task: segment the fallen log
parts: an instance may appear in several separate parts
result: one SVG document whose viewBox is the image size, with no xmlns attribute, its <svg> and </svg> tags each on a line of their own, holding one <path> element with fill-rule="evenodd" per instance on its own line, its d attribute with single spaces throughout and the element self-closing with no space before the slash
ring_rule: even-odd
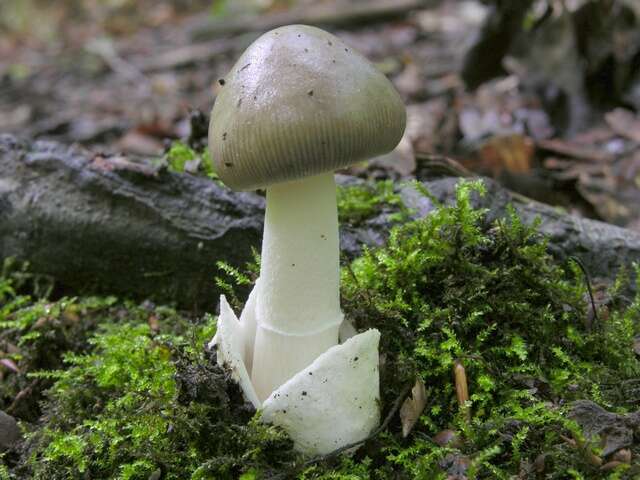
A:
<svg viewBox="0 0 640 480">
<path fill-rule="evenodd" d="M 259 247 L 263 220 L 264 198 L 254 193 L 234 192 L 206 178 L 160 170 L 119 157 L 106 158 L 77 148 L 44 141 L 27 142 L 8 135 L 0 135 L 0 259 L 13 257 L 20 261 L 29 261 L 31 272 L 53 276 L 64 291 L 107 293 L 127 297 L 177 303 L 181 307 L 198 311 L 216 308 L 218 292 L 213 279 L 219 272 L 215 264 L 220 259 L 238 267 L 251 258 L 251 247 Z M 593 276 L 611 279 L 619 265 L 640 261 L 640 234 L 607 224 L 562 214 L 552 208 L 511 193 L 488 179 L 488 195 L 480 202 L 489 209 L 489 220 L 502 215 L 511 201 L 526 222 L 540 216 L 542 231 L 550 236 L 550 248 L 561 258 L 571 255 L 579 256 Z M 380 214 L 358 226 L 343 226 L 341 233 L 342 252 L 350 259 L 365 245 L 381 245 L 389 229 L 388 218 Z M 440 201 L 452 201 L 458 178 L 448 177 L 424 183 Z M 407 203 L 416 209 L 416 216 L 427 215 L 434 208 L 429 200 L 406 188 L 403 193 Z M 349 176 L 341 182 L 353 182 Z"/>
<path fill-rule="evenodd" d="M 162 300 L 177 300 L 181 306 L 197 309 L 217 304 L 213 277 L 218 273 L 215 262 L 222 259 L 239 266 L 249 257 L 251 246 L 259 245 L 264 203 L 260 196 L 248 193 L 235 193 L 205 178 L 159 171 L 118 158 L 108 159 L 50 142 L 23 142 L 7 135 L 0 137 L 0 258 L 14 257 L 21 261 L 29 261 L 31 272 L 50 275 L 63 286 L 75 291 L 111 292 L 119 295 Z"/>
</svg>

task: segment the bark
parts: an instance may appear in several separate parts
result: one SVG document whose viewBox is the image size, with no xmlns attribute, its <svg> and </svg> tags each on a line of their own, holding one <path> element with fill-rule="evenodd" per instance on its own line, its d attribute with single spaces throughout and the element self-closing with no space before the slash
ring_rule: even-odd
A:
<svg viewBox="0 0 640 480">
<path fill-rule="evenodd" d="M 53 276 L 63 291 L 78 293 L 96 292 L 166 302 L 174 301 L 183 308 L 212 310 L 216 306 L 218 293 L 214 281 L 219 272 L 215 264 L 218 259 L 240 267 L 251 256 L 251 247 L 260 247 L 265 199 L 257 194 L 233 192 L 209 179 L 159 170 L 118 157 L 108 158 L 92 155 L 80 149 L 51 142 L 27 142 L 5 135 L 0 137 L 0 259 L 10 257 L 29 262 L 31 272 Z M 540 216 L 542 232 L 550 236 L 550 247 L 561 259 L 571 255 L 579 256 L 593 276 L 611 279 L 620 265 L 640 261 L 640 234 L 603 223 L 562 214 L 555 209 L 509 192 L 494 182 L 487 180 L 489 194 L 478 203 L 490 209 L 489 220 L 503 215 L 507 204 L 512 201 L 526 222 Z M 379 215 L 356 227 L 341 226 L 341 249 L 348 258 L 353 258 L 364 245 L 381 245 L 390 229 L 386 215 Z M 442 201 L 452 201 L 458 177 L 449 177 L 426 182 L 426 186 Z M 405 188 L 403 194 L 408 204 L 416 208 L 417 216 L 427 214 L 433 207 L 429 200 Z M 353 183 L 353 177 L 342 177 L 340 183 Z"/>
<path fill-rule="evenodd" d="M 640 434 L 640 411 L 624 414 L 611 413 L 590 400 L 580 400 L 573 403 L 568 416 L 582 427 L 584 433 L 588 440 L 602 439 L 600 456 L 605 457 L 623 448 L 629 448 L 634 446 L 634 435 Z"/>
<path fill-rule="evenodd" d="M 10 136 L 0 136 L 0 258 L 12 257 L 30 263 L 31 272 L 52 275 L 62 287 L 77 291 L 110 292 L 118 295 L 161 300 L 177 300 L 181 306 L 189 308 L 209 307 L 217 303 L 214 278 L 218 272 L 214 262 L 223 259 L 238 266 L 249 258 L 251 246 L 258 246 L 262 225 L 264 200 L 256 194 L 234 193 L 208 179 L 160 171 L 128 162 L 122 158 L 108 159 L 93 157 L 77 148 L 70 148 L 51 142 L 21 142 Z"/>
<path fill-rule="evenodd" d="M 11 416 L 0 410 L 0 453 L 10 450 L 21 440 L 22 434 L 15 419 Z"/>
</svg>

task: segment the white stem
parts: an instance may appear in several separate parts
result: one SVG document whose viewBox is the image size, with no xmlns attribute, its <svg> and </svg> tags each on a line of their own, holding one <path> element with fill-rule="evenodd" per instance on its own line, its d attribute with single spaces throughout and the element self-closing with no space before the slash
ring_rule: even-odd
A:
<svg viewBox="0 0 640 480">
<path fill-rule="evenodd" d="M 342 318 L 339 299 L 339 245 L 335 181 L 332 172 L 292 182 L 275 185 L 267 189 L 267 202 L 261 260 L 260 287 L 256 301 L 257 325 L 251 377 L 260 400 L 266 399 L 274 390 L 311 363 L 322 353 L 338 342 L 338 333 Z"/>
</svg>

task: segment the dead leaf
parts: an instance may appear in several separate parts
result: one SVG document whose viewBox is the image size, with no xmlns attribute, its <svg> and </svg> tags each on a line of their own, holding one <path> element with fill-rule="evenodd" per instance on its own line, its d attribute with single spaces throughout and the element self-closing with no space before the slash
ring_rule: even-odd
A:
<svg viewBox="0 0 640 480">
<path fill-rule="evenodd" d="M 471 143 L 476 142 L 485 136 L 503 130 L 499 113 L 493 110 L 482 112 L 474 107 L 462 109 L 459 115 L 459 128 L 466 142 Z"/>
<path fill-rule="evenodd" d="M 53 320 L 50 317 L 44 316 L 38 319 L 33 325 L 33 329 L 36 330 L 43 328 L 49 323 Z"/>
<path fill-rule="evenodd" d="M 588 202 L 591 204 L 601 218 L 610 223 L 619 224 L 623 224 L 632 216 L 633 210 L 623 200 L 615 198 L 615 186 L 605 189 L 599 188 L 599 185 L 594 185 L 589 182 L 587 177 L 583 175 L 576 187 L 577 192 Z"/>
<path fill-rule="evenodd" d="M 410 97 L 419 96 L 423 92 L 425 83 L 421 71 L 415 63 L 408 63 L 400 74 L 396 78 L 394 82 L 397 89 L 404 94 Z"/>
<path fill-rule="evenodd" d="M 552 139 L 550 140 L 540 140 L 536 143 L 538 148 L 554 153 L 572 158 L 593 162 L 599 162 L 606 163 L 611 162 L 616 158 L 612 155 L 595 148 L 578 144 L 574 142 L 569 142 L 558 139 Z"/>
<path fill-rule="evenodd" d="M 616 133 L 637 143 L 640 143 L 640 118 L 638 117 L 631 111 L 623 108 L 617 108 L 605 115 L 605 119 L 607 123 L 612 129 Z"/>
<path fill-rule="evenodd" d="M 6 358 L 2 358 L 4 359 L 0 359 L 0 365 L 2 365 L 15 373 L 19 373 L 20 371 L 18 367 L 13 360 Z"/>
<path fill-rule="evenodd" d="M 630 463 L 632 458 L 632 454 L 630 449 L 628 448 L 624 448 L 617 451 L 613 454 L 612 459 L 613 460 L 625 463 Z"/>
<path fill-rule="evenodd" d="M 584 442 L 583 440 L 575 438 L 570 438 L 563 435 L 559 436 L 570 446 L 581 452 L 585 458 L 592 466 L 598 467 L 603 464 L 602 458 L 595 454 L 594 454 L 589 445 Z"/>
<path fill-rule="evenodd" d="M 594 127 L 583 132 L 579 133 L 573 137 L 573 142 L 577 144 L 586 144 L 590 145 L 607 141 L 615 136 L 615 132 L 608 127 L 603 125 L 599 125 L 601 126 Z"/>
<path fill-rule="evenodd" d="M 547 453 L 542 453 L 537 456 L 534 462 L 534 465 L 536 473 L 540 474 L 544 473 L 546 465 L 546 461 Z"/>
<path fill-rule="evenodd" d="M 492 137 L 480 147 L 480 151 L 481 167 L 491 171 L 494 177 L 498 176 L 504 171 L 511 173 L 521 174 L 528 173 L 531 169 L 533 158 L 534 149 L 532 141 L 528 138 L 521 135 L 509 135 Z"/>
<path fill-rule="evenodd" d="M 416 152 L 429 153 L 434 153 L 443 142 L 441 127 L 447 114 L 448 104 L 443 98 L 437 98 L 427 102 L 410 105 L 407 108 L 407 120 L 406 135 L 410 140 Z"/>
<path fill-rule="evenodd" d="M 433 441 L 438 445 L 442 447 L 449 446 L 454 448 L 458 448 L 462 446 L 462 442 L 458 434 L 454 430 L 446 429 L 439 432 L 433 437 Z"/>
<path fill-rule="evenodd" d="M 388 154 L 377 157 L 369 161 L 369 167 L 378 167 L 388 171 L 394 171 L 404 177 L 412 174 L 416 168 L 416 161 L 415 156 L 411 142 L 406 134 L 405 134 L 394 150 Z"/>
<path fill-rule="evenodd" d="M 543 162 L 544 167 L 549 170 L 567 170 L 573 166 L 575 162 L 565 159 L 561 159 L 557 157 L 547 157 Z"/>
<path fill-rule="evenodd" d="M 616 164 L 616 175 L 621 181 L 630 183 L 640 190 L 640 149 L 634 153 L 623 158 Z"/>
<path fill-rule="evenodd" d="M 159 320 L 157 316 L 158 315 L 152 314 L 148 317 L 148 324 L 151 330 L 155 333 L 159 332 L 160 328 Z"/>
<path fill-rule="evenodd" d="M 33 108 L 27 105 L 20 105 L 9 111 L 3 111 L 0 117 L 0 130 L 5 131 L 5 130 L 18 129 L 27 123 L 32 118 Z"/>
<path fill-rule="evenodd" d="M 160 154 L 163 149 L 163 143 L 154 137 L 135 130 L 129 132 L 118 141 L 118 147 L 125 152 L 146 156 L 152 156 Z"/>
<path fill-rule="evenodd" d="M 600 467 L 601 472 L 602 471 L 607 471 L 612 470 L 623 464 L 623 462 L 618 461 L 614 460 L 606 463 Z"/>
<path fill-rule="evenodd" d="M 411 396 L 406 398 L 402 405 L 399 413 L 402 425 L 402 431 L 403 437 L 407 437 L 415 425 L 426 405 L 426 391 L 425 386 L 421 379 L 417 379 L 415 384 L 411 392 Z"/>
<path fill-rule="evenodd" d="M 421 154 L 419 152 L 416 156 L 417 165 L 419 172 L 419 178 L 432 178 L 442 176 L 473 177 L 474 174 L 457 161 L 451 158 L 440 155 Z"/>
<path fill-rule="evenodd" d="M 100 170 L 104 172 L 121 171 L 129 171 L 141 174 L 150 177 L 157 177 L 158 173 L 157 169 L 145 164 L 133 162 L 122 156 L 106 157 L 98 154 L 89 165 L 89 168 L 96 170 Z"/>
<path fill-rule="evenodd" d="M 468 385 L 466 376 L 466 372 L 464 367 L 460 361 L 456 361 L 454 364 L 454 372 L 456 393 L 459 405 L 463 408 L 469 400 Z"/>
</svg>

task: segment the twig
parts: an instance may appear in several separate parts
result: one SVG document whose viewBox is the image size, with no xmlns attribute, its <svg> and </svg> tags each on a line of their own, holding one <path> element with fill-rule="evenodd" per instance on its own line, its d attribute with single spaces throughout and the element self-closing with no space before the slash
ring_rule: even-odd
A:
<svg viewBox="0 0 640 480">
<path fill-rule="evenodd" d="M 268 480 L 279 480 L 284 479 L 293 474 L 301 469 L 307 468 L 311 466 L 334 458 L 343 452 L 360 445 L 374 438 L 388 427 L 390 422 L 397 412 L 411 390 L 413 384 L 408 384 L 403 389 L 394 402 L 391 409 L 380 426 L 364 439 L 345 445 L 329 453 L 315 457 L 297 466 L 295 466 L 289 471 L 274 475 L 268 478 Z"/>
<path fill-rule="evenodd" d="M 541 140 L 537 141 L 537 147 L 544 150 L 557 154 L 569 157 L 576 160 L 599 163 L 608 163 L 612 162 L 616 159 L 615 155 L 590 147 L 591 146 L 580 145 L 556 139 L 550 139 L 548 140 Z"/>
<path fill-rule="evenodd" d="M 37 387 L 40 382 L 40 379 L 35 379 L 26 387 L 18 392 L 13 401 L 5 411 L 8 414 L 13 414 L 18 407 L 19 403 Z"/>
<path fill-rule="evenodd" d="M 584 275 L 591 304 L 594 318 L 594 323 L 599 327 L 600 322 L 597 311 L 591 285 L 590 276 L 583 262 L 578 257 L 574 256 L 570 256 L 569 259 L 574 261 L 580 268 Z"/>
</svg>

